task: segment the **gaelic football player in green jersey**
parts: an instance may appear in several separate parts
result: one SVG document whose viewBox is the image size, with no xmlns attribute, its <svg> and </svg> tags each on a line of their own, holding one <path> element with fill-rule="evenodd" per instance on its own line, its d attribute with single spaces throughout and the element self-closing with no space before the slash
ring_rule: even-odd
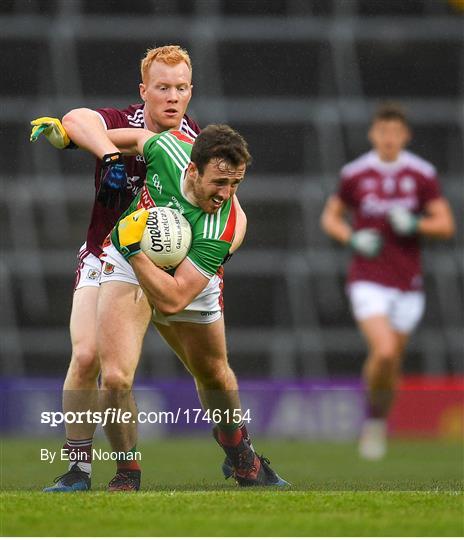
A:
<svg viewBox="0 0 464 540">
<path fill-rule="evenodd" d="M 267 460 L 258 456 L 244 434 L 241 415 L 233 413 L 241 411 L 237 381 L 227 359 L 221 291 L 221 264 L 225 257 L 240 245 L 245 231 L 235 237 L 238 201 L 234 194 L 244 178 L 250 156 L 245 140 L 227 125 L 210 125 L 194 140 L 175 130 L 156 135 L 150 131 L 125 129 L 107 131 L 109 138 L 124 153 L 138 153 L 143 155 L 147 166 L 146 184 L 117 224 L 103 249 L 103 264 L 97 322 L 97 338 L 104 399 L 103 408 L 112 407 L 131 412 L 135 418 L 137 412 L 131 389 L 146 330 L 151 320 L 194 378 L 200 400 L 205 410 L 218 410 L 222 412 L 215 429 L 216 439 L 225 452 L 233 475 L 239 485 L 288 485 L 269 466 Z M 147 208 L 155 206 L 172 206 L 182 213 L 192 226 L 192 243 L 188 255 L 172 275 L 156 267 L 140 250 L 140 242 L 148 215 Z M 114 451 L 125 452 L 133 450 L 136 444 L 136 423 L 121 423 L 114 427 L 110 441 Z M 138 489 L 140 470 L 132 470 L 129 459 L 125 469 L 118 472 L 132 477 Z"/>
</svg>

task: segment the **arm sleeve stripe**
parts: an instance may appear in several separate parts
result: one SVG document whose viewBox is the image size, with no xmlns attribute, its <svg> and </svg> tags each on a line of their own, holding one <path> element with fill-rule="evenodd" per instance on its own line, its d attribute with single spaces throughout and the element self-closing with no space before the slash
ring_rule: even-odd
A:
<svg viewBox="0 0 464 540">
<path fill-rule="evenodd" d="M 188 157 L 179 146 L 172 143 L 172 140 L 167 137 L 163 136 L 159 138 L 166 146 L 170 148 L 171 152 L 175 154 L 177 157 L 180 163 L 185 163 L 186 165 L 189 161 Z"/>
<path fill-rule="evenodd" d="M 172 144 L 172 140 L 167 137 L 161 137 L 161 139 L 165 145 L 169 147 L 173 153 L 177 156 L 178 160 L 182 163 L 188 163 L 190 160 L 184 156 L 186 156 L 181 147 L 174 144 Z"/>
<path fill-rule="evenodd" d="M 220 208 L 216 214 L 206 214 L 204 219 L 203 234 L 203 238 L 218 239 L 228 241 L 232 240 L 235 229 L 236 216 L 235 213 L 235 208 L 233 204 L 221 235 L 221 216 L 222 208 Z"/>
<path fill-rule="evenodd" d="M 169 133 L 164 136 L 161 138 L 166 139 L 166 142 L 169 142 L 172 147 L 177 149 L 178 153 L 182 156 L 184 160 L 188 162 L 190 161 L 190 157 L 189 156 L 178 142 L 178 140 L 171 134 Z"/>
<path fill-rule="evenodd" d="M 206 237 L 207 233 L 208 224 L 209 216 L 210 215 L 206 214 L 204 220 L 203 237 L 204 238 Z"/>
<path fill-rule="evenodd" d="M 217 239 L 219 238 L 220 226 L 221 219 L 220 217 L 221 209 L 220 207 L 216 215 L 216 229 L 215 233 L 214 238 Z"/>
<path fill-rule="evenodd" d="M 213 236 L 214 224 L 214 220 L 215 216 L 214 215 L 210 215 L 210 220 L 209 227 L 208 238 L 212 238 Z"/>
<path fill-rule="evenodd" d="M 168 155 L 181 171 L 182 170 L 184 169 L 183 165 L 179 162 L 176 156 L 172 154 L 170 150 L 160 141 L 162 140 L 158 140 L 157 143 Z"/>
</svg>

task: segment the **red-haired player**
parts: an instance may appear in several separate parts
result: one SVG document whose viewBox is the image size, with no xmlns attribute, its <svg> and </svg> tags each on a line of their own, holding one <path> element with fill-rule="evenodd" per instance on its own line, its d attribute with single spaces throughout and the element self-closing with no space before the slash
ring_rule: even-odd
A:
<svg viewBox="0 0 464 540">
<path fill-rule="evenodd" d="M 45 117 L 34 120 L 31 140 L 35 140 L 42 132 L 57 149 L 76 145 L 103 158 L 96 161 L 95 176 L 96 195 L 86 240 L 79 252 L 70 324 L 72 355 L 63 390 L 63 412 L 98 411 L 98 391 L 97 380 L 100 370 L 96 347 L 97 298 L 100 286 L 102 243 L 144 184 L 147 169 L 142 155 L 123 157 L 116 146 L 111 143 L 106 134 L 107 130 L 118 128 L 145 128 L 157 133 L 175 128 L 194 139 L 201 128 L 185 114 L 192 95 L 192 64 L 187 52 L 175 44 L 148 50 L 141 62 L 141 81 L 139 89 L 142 102 L 123 109 L 111 108 L 102 108 L 94 110 L 83 108 L 72 110 L 63 117 L 63 126 L 58 119 Z M 45 491 L 73 491 L 90 489 L 92 442 L 96 424 L 86 423 L 66 423 L 66 447 L 71 456 L 79 456 L 79 460 L 69 461 L 69 471 L 56 480 L 55 485 Z M 72 135 L 72 143 L 67 135 L 67 129 Z"/>
</svg>

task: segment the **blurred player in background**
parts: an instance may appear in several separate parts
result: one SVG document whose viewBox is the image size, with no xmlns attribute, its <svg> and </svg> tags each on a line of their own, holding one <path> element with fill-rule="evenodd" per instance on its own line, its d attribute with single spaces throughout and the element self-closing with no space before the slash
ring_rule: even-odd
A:
<svg viewBox="0 0 464 540">
<path fill-rule="evenodd" d="M 359 444 L 360 456 L 372 460 L 381 459 L 386 453 L 386 422 L 400 377 L 402 359 L 410 336 L 422 317 L 424 306 L 423 282 L 420 255 L 420 237 L 447 239 L 454 235 L 454 220 L 448 203 L 441 193 L 435 169 L 430 163 L 404 149 L 411 139 L 409 122 L 402 108 L 394 103 L 385 103 L 376 110 L 368 135 L 373 149 L 342 168 L 339 190 L 327 200 L 321 219 L 322 227 L 327 234 L 339 242 L 352 248 L 354 255 L 349 269 L 347 288 L 354 316 L 368 347 L 368 355 L 363 368 L 363 376 L 367 393 L 367 417 L 363 426 Z M 353 217 L 352 227 L 345 217 L 351 213 Z"/>
<path fill-rule="evenodd" d="M 120 151 L 143 154 L 147 167 L 147 182 L 118 223 L 103 248 L 103 270 L 99 294 L 97 320 L 97 346 L 101 367 L 103 407 L 129 411 L 135 419 L 137 410 L 132 392 L 133 381 L 147 327 L 151 321 L 194 378 L 200 400 L 205 411 L 221 413 L 216 420 L 215 438 L 226 454 L 232 475 L 240 486 L 288 485 L 269 466 L 268 460 L 257 455 L 244 434 L 237 380 L 228 363 L 223 313 L 221 278 L 223 260 L 240 246 L 245 231 L 237 227 L 236 192 L 245 175 L 246 168 L 251 159 L 245 140 L 227 125 L 210 125 L 194 141 L 177 130 L 158 135 L 146 130 L 110 130 L 106 134 Z M 147 209 L 154 206 L 171 206 L 181 212 L 192 226 L 192 243 L 186 259 L 178 266 L 172 275 L 156 267 L 139 248 L 148 215 Z M 113 451 L 134 454 L 137 437 L 137 423 L 117 423 L 109 436 Z M 110 490 L 137 491 L 140 486 L 140 466 L 129 457 L 108 486 Z"/>
<path fill-rule="evenodd" d="M 35 140 L 42 132 L 57 149 L 76 146 L 90 150 L 102 159 L 97 159 L 95 170 L 95 182 L 96 194 L 86 241 L 79 252 L 70 324 L 72 355 L 63 390 L 63 412 L 76 411 L 98 410 L 97 380 L 100 370 L 96 347 L 96 330 L 97 298 L 100 280 L 102 244 L 120 216 L 144 184 L 146 173 L 145 163 L 141 155 L 124 157 L 106 136 L 106 130 L 116 128 L 146 128 L 157 133 L 174 128 L 193 138 L 200 132 L 199 126 L 185 114 L 192 95 L 192 66 L 188 53 L 178 46 L 172 45 L 148 50 L 141 62 L 141 72 L 140 95 L 143 102 L 123 109 L 107 108 L 92 110 L 83 108 L 72 110 L 64 116 L 62 126 L 57 118 L 40 118 L 32 122 L 33 126 L 31 140 Z M 53 491 L 87 490 L 90 486 L 92 442 L 96 426 L 92 424 L 70 424 L 66 423 L 66 448 L 70 451 L 78 451 L 82 460 L 69 463 L 69 473 L 57 479 L 55 485 L 47 489 Z M 72 142 L 68 136 L 66 130 L 72 133 Z"/>
</svg>

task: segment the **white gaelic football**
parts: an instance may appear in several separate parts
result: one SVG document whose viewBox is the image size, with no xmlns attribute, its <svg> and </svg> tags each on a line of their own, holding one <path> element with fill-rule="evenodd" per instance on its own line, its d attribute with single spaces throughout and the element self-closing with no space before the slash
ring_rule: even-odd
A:
<svg viewBox="0 0 464 540">
<path fill-rule="evenodd" d="M 149 215 L 140 245 L 141 249 L 154 264 L 164 270 L 170 270 L 175 269 L 186 256 L 190 248 L 192 235 L 190 224 L 181 213 L 174 209 L 166 207 L 154 207 L 149 210 Z"/>
</svg>

